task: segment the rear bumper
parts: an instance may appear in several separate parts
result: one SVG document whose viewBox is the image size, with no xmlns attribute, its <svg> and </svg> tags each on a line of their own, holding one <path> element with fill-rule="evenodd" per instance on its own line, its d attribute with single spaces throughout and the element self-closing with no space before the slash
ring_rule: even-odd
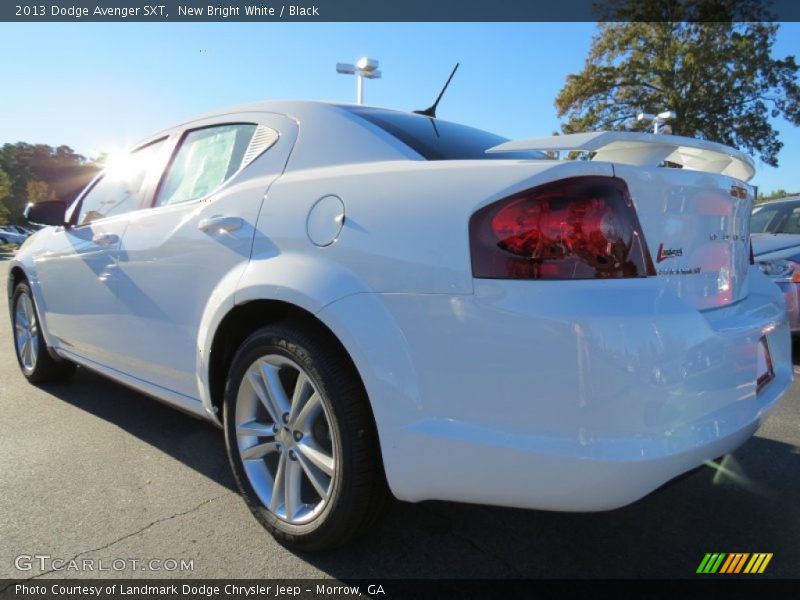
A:
<svg viewBox="0 0 800 600">
<path fill-rule="evenodd" d="M 409 501 L 437 499 L 555 510 L 588 511 L 612 509 L 635 501 L 674 477 L 733 450 L 747 440 L 792 382 L 790 338 L 780 290 L 752 268 L 748 298 L 726 308 L 700 312 L 662 288 L 656 278 L 608 282 L 554 282 L 476 281 L 474 295 L 356 295 L 333 304 L 320 314 L 331 323 L 348 322 L 350 331 L 340 333 L 363 377 L 375 410 L 388 480 L 396 496 Z M 757 393 L 756 346 L 763 335 L 767 337 L 776 377 Z M 362 331 L 351 328 L 354 320 L 364 324 Z"/>
</svg>

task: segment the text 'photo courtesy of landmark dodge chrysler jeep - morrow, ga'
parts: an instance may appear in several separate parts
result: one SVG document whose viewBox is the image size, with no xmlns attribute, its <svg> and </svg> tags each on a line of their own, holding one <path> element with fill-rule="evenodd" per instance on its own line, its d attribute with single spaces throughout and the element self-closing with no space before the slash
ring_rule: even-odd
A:
<svg viewBox="0 0 800 600">
<path fill-rule="evenodd" d="M 753 163 L 742 153 L 716 143 L 667 135 L 597 132 L 516 141 L 430 116 L 365 106 L 306 102 L 263 102 L 212 113 L 154 134 L 112 161 L 70 206 L 46 201 L 27 207 L 29 221 L 49 226 L 29 237 L 11 263 L 8 291 L 18 362 L 32 384 L 69 376 L 78 364 L 222 426 L 235 479 L 254 516 L 283 544 L 315 550 L 344 543 L 375 521 L 391 496 L 410 502 L 432 499 L 562 511 L 601 511 L 630 504 L 678 475 L 734 450 L 750 437 L 791 383 L 790 337 L 781 292 L 751 261 L 749 240 Z M 591 152 L 591 160 L 555 160 L 551 151 Z"/>
</svg>

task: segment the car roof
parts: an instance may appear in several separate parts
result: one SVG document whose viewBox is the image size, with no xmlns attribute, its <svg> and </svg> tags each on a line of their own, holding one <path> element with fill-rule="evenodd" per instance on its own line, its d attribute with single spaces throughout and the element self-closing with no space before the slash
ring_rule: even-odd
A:
<svg viewBox="0 0 800 600">
<path fill-rule="evenodd" d="M 772 200 L 759 204 L 753 208 L 761 207 L 778 204 L 800 202 L 800 195 L 795 195 L 773 200 Z"/>
<path fill-rule="evenodd" d="M 356 107 L 366 107 L 389 111 L 411 113 L 411 111 L 404 111 L 383 107 L 341 102 L 310 100 L 268 100 L 236 105 L 214 110 L 206 113 L 195 115 L 172 124 L 161 131 L 167 131 L 178 127 L 182 127 L 193 122 L 207 119 L 211 119 L 231 114 L 251 112 L 265 112 L 281 114 L 301 122 L 305 118 L 322 115 L 345 108 Z"/>
<path fill-rule="evenodd" d="M 224 108 L 185 119 L 148 136 L 130 147 L 134 149 L 178 130 L 189 129 L 196 123 L 223 121 L 226 117 L 254 113 L 271 113 L 304 125 L 306 133 L 298 138 L 293 148 L 287 170 L 297 170 L 353 163 L 412 159 L 421 160 L 420 155 L 397 139 L 353 114 L 349 109 L 358 105 L 348 103 L 302 100 L 275 100 L 257 102 Z M 342 135 L 346 132 L 351 141 L 344 149 L 341 142 Z M 402 112 L 380 107 L 369 107 L 385 111 Z"/>
</svg>

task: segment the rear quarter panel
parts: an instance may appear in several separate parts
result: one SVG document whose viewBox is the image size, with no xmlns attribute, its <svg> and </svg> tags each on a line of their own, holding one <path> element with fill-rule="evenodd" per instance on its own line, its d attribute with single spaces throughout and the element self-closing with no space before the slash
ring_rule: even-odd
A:
<svg viewBox="0 0 800 600">
<path fill-rule="evenodd" d="M 517 161 L 486 160 L 482 161 L 396 161 L 287 172 L 270 189 L 260 215 L 254 243 L 252 262 L 243 285 L 279 286 L 286 280 L 283 265 L 303 265 L 308 276 L 290 278 L 299 289 L 308 289 L 307 295 L 326 303 L 352 292 L 471 293 L 473 288 L 468 233 L 469 218 L 477 208 L 526 188 L 556 179 L 580 175 L 613 175 L 610 164 L 581 162 Z M 345 219 L 337 242 L 325 247 L 314 246 L 305 231 L 310 208 L 325 195 L 338 195 L 345 207 Z M 338 272 L 338 277 L 322 277 L 326 283 L 321 290 L 316 264 L 321 271 Z"/>
</svg>

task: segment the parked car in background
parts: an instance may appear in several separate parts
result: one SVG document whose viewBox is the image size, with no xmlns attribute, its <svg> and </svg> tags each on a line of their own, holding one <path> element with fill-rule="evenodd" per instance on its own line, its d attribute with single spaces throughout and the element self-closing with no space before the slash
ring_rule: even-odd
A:
<svg viewBox="0 0 800 600">
<path fill-rule="evenodd" d="M 379 108 L 311 102 L 267 102 L 224 110 L 183 122 L 146 138 L 97 177 L 69 207 L 50 201 L 29 206 L 28 219 L 49 226 L 32 237 L 11 261 L 8 290 L 19 369 L 34 384 L 69 376 L 77 363 L 221 426 L 236 482 L 253 515 L 282 543 L 298 548 L 330 548 L 371 527 L 388 492 L 408 502 L 433 499 L 565 511 L 609 510 L 633 502 L 675 477 L 736 449 L 749 438 L 792 383 L 790 339 L 780 292 L 750 261 L 749 220 L 753 199 L 753 161 L 735 149 L 699 139 L 626 132 L 598 132 L 511 141 L 494 134 L 429 116 Z M 552 160 L 541 150 L 592 152 L 592 160 Z M 661 168 L 665 160 L 685 168 Z"/>
<path fill-rule="evenodd" d="M 20 245 L 28 238 L 30 234 L 26 232 L 22 232 L 18 230 L 13 226 L 0 226 L 0 245 L 5 244 L 11 244 Z"/>
<path fill-rule="evenodd" d="M 793 334 L 800 334 L 800 196 L 793 196 L 759 205 L 754 208 L 751 219 L 751 241 L 755 260 L 763 272 L 772 279 L 782 291 L 786 304 L 790 328 Z"/>
<path fill-rule="evenodd" d="M 30 226 L 12 225 L 8 225 L 7 227 L 23 235 L 30 235 L 37 230 Z"/>
</svg>

